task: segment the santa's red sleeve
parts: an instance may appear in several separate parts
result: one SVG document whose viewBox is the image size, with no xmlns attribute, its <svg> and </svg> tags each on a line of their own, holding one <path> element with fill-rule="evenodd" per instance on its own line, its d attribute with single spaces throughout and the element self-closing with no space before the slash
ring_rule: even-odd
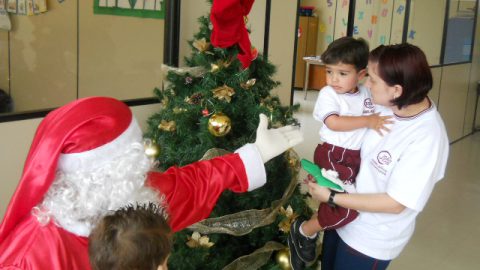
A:
<svg viewBox="0 0 480 270">
<path fill-rule="evenodd" d="M 262 159 L 256 147 L 252 144 L 248 144 L 238 150 L 235 154 L 231 154 L 205 161 L 199 161 L 183 167 L 173 167 L 162 173 L 158 172 L 151 172 L 148 176 L 147 185 L 152 187 L 164 195 L 166 199 L 170 225 L 174 231 L 178 231 L 208 217 L 222 192 L 227 189 L 236 192 L 243 192 L 252 190 L 261 186 L 266 182 L 266 174 Z"/>
</svg>

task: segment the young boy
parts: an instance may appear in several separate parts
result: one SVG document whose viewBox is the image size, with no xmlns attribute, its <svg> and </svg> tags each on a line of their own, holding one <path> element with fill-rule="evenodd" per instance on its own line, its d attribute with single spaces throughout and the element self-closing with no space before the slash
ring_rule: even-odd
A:
<svg viewBox="0 0 480 270">
<path fill-rule="evenodd" d="M 320 57 L 326 66 L 326 77 L 327 85 L 320 92 L 314 108 L 313 117 L 323 123 L 319 133 L 322 143 L 317 146 L 314 155 L 314 161 L 319 167 L 329 170 L 335 170 L 338 174 L 338 178 L 344 183 L 344 187 L 347 192 L 355 192 L 354 184 L 360 165 L 360 147 L 365 133 L 368 128 L 374 129 L 381 134 L 382 130 L 389 131 L 384 125 L 390 123 L 389 116 L 380 116 L 374 113 L 374 108 L 369 90 L 358 83 L 365 77 L 368 60 L 369 50 L 368 44 L 362 39 L 355 39 L 351 37 L 343 37 L 332 42 Z M 292 224 L 288 242 L 291 252 L 291 265 L 294 270 L 303 269 L 306 263 L 312 262 L 316 256 L 316 240 L 320 231 L 338 228 L 354 220 L 359 213 L 353 210 L 322 203 L 319 207 L 318 213 L 306 221 L 300 217 Z"/>
<path fill-rule="evenodd" d="M 91 265 L 93 270 L 103 270 L 107 269 L 118 270 L 136 269 L 139 270 L 168 270 L 167 261 L 172 248 L 171 230 L 167 222 L 167 217 L 164 208 L 160 207 L 153 203 L 141 205 L 130 205 L 115 211 L 112 214 L 105 216 L 93 230 L 89 237 L 89 256 Z"/>
</svg>

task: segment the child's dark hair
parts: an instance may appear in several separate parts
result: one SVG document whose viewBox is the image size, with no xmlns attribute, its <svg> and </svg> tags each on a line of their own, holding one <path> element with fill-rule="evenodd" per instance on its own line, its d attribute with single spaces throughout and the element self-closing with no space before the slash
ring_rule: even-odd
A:
<svg viewBox="0 0 480 270">
<path fill-rule="evenodd" d="M 97 270 L 125 270 L 129 269 L 146 270 L 155 270 L 165 262 L 172 249 L 171 230 L 167 222 L 165 210 L 153 203 L 139 205 L 129 205 L 114 212 L 102 218 L 99 223 L 93 230 L 89 237 L 89 256 L 92 269 Z"/>
<path fill-rule="evenodd" d="M 368 44 L 364 39 L 360 38 L 356 39 L 352 37 L 343 37 L 333 41 L 322 54 L 321 57 L 322 62 L 326 64 L 340 64 L 338 63 L 349 64 L 355 66 L 356 70 L 359 71 L 366 68 L 368 62 L 369 48 Z"/>
<path fill-rule="evenodd" d="M 433 85 L 433 77 L 428 62 L 424 53 L 418 46 L 406 43 L 401 44 L 391 45 L 386 46 L 382 45 L 373 50 L 370 54 L 369 62 L 377 63 L 377 74 L 388 86 L 401 85 L 403 90 L 400 96 L 390 101 L 400 109 L 405 106 L 421 102 L 427 95 Z"/>
</svg>

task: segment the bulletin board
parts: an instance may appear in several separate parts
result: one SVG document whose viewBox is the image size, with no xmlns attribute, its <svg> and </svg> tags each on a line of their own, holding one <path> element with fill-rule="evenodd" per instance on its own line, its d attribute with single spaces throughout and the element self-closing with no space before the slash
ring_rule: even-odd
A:
<svg viewBox="0 0 480 270">
<path fill-rule="evenodd" d="M 94 0 L 94 14 L 103 14 L 124 16 L 128 16 L 150 18 L 154 18 L 163 19 L 165 14 L 165 1 L 161 0 Z"/>
<path fill-rule="evenodd" d="M 309 1 L 305 1 L 304 4 L 316 5 L 315 13 L 319 19 L 319 27 L 317 43 L 317 54 L 321 54 L 333 40 L 346 35 L 347 29 L 348 15 L 350 0 L 325 0 L 320 2 L 311 1 L 311 4 Z"/>
<path fill-rule="evenodd" d="M 355 15 L 353 33 L 353 37 L 357 38 L 360 37 L 364 39 L 368 42 L 371 49 L 375 48 L 380 45 L 399 43 L 402 41 L 403 28 L 403 24 L 405 16 L 405 10 L 406 0 L 368 0 L 364 1 L 357 1 L 355 8 Z"/>
</svg>

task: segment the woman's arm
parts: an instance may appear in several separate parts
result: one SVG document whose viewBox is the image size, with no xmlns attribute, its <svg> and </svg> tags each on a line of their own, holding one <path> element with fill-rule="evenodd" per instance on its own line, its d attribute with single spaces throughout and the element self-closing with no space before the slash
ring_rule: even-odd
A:
<svg viewBox="0 0 480 270">
<path fill-rule="evenodd" d="M 339 193 L 335 195 L 333 202 L 338 205 L 347 208 L 354 209 L 360 211 L 377 212 L 397 214 L 403 211 L 406 207 L 395 200 L 386 193 L 370 194 L 348 193 Z"/>
<path fill-rule="evenodd" d="M 360 211 L 388 213 L 397 214 L 403 211 L 406 207 L 395 200 L 386 193 L 370 194 L 348 193 L 337 193 L 334 197 L 333 201 L 336 205 Z M 310 182 L 312 183 L 308 183 L 309 192 L 312 196 L 314 198 L 322 202 L 328 202 L 330 194 L 330 189 L 320 186 L 316 183 Z"/>
</svg>

